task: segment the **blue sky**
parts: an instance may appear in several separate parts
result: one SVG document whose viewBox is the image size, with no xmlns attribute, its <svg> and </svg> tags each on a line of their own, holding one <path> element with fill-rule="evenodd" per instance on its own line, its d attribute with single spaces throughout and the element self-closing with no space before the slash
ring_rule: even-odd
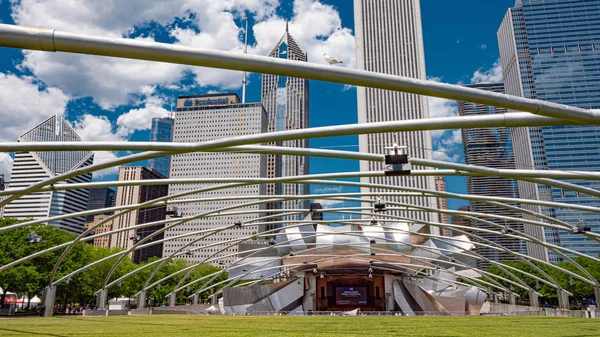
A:
<svg viewBox="0 0 600 337">
<path fill-rule="evenodd" d="M 12 49 L 0 49 L 0 102 L 4 124 L 0 141 L 15 141 L 19 134 L 52 114 L 63 114 L 86 140 L 120 141 L 125 140 L 148 140 L 151 117 L 167 114 L 174 96 L 223 91 L 235 91 L 241 94 L 239 73 L 181 66 L 74 55 L 28 52 Z M 350 0 L 233 0 L 227 3 L 204 0 L 169 0 L 148 2 L 140 0 L 81 1 L 75 4 L 60 0 L 0 0 L 0 22 L 42 27 L 107 36 L 136 38 L 208 48 L 238 51 L 242 49 L 241 12 L 250 13 L 250 52 L 265 55 L 283 34 L 284 20 L 290 20 L 290 31 L 308 52 L 310 61 L 324 63 L 320 56 L 324 51 L 344 61 L 345 66 L 354 67 L 353 7 Z M 507 9 L 514 4 L 514 0 L 421 0 L 427 77 L 449 83 L 467 83 L 500 79 L 496 31 Z M 310 123 L 312 127 L 357 122 L 356 90 L 339 84 L 310 81 Z M 435 158 L 462 162 L 459 133 L 451 131 L 434 133 Z M 357 162 L 327 159 L 312 159 L 311 173 L 359 170 Z M 311 140 L 311 147 L 357 151 L 357 136 Z M 430 101 L 431 115 L 446 116 L 457 114 L 454 102 L 437 99 Z M 260 101 L 260 74 L 251 74 L 247 101 Z M 448 191 L 465 192 L 465 183 L 463 178 L 449 178 Z M 9 173 L 11 159 L 0 153 L 0 173 Z M 114 169 L 95 176 L 95 180 L 112 180 L 116 178 Z M 119 154 L 99 153 L 97 159 L 106 160 Z M 449 208 L 454 209 L 465 203 L 451 199 Z M 323 187 L 313 186 L 313 192 L 325 192 Z"/>
</svg>

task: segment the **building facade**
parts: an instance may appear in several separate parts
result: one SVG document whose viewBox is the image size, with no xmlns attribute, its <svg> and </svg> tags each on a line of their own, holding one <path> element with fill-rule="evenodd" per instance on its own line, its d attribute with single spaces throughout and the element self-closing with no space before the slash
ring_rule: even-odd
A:
<svg viewBox="0 0 600 337">
<path fill-rule="evenodd" d="M 502 67 L 507 94 L 560 103 L 587 109 L 600 109 L 600 27 L 600 0 L 518 0 L 513 8 L 508 10 L 498 31 L 498 37 Z M 599 171 L 600 167 L 600 127 L 587 126 L 565 126 L 518 128 L 513 131 L 513 139 L 516 167 L 525 169 Z M 600 207 L 600 199 L 566 190 L 523 182 L 519 182 L 520 197 Z M 600 244 L 577 234 L 545 230 L 547 242 L 596 256 L 600 253 Z M 600 231 L 600 215 L 595 213 L 577 212 L 567 209 L 550 209 L 542 206 L 536 210 L 570 224 L 576 224 L 582 219 L 596 232 Z M 598 189 L 600 185 L 597 181 L 576 180 L 577 185 Z M 557 261 L 555 254 L 550 254 L 550 261 Z"/>
<path fill-rule="evenodd" d="M 152 124 L 150 136 L 150 142 L 172 142 L 173 137 L 173 133 L 174 119 L 166 117 L 162 118 L 156 117 L 152 119 Z M 155 170 L 164 176 L 168 178 L 170 173 L 171 156 L 164 156 L 166 157 L 154 158 L 148 160 L 148 168 Z"/>
<path fill-rule="evenodd" d="M 35 152 L 16 152 L 11 173 L 10 188 L 23 188 L 33 184 L 82 167 L 93 165 L 93 153 L 88 151 L 39 151 Z M 89 189 L 76 189 L 78 190 L 53 191 L 29 194 L 21 197 L 5 206 L 4 216 L 23 219 L 28 218 L 38 219 L 85 211 L 88 205 Z M 49 118 L 23 134 L 19 137 L 18 142 L 83 141 L 64 118 L 56 115 Z M 52 226 L 78 234 L 82 233 L 87 219 L 83 216 L 74 218 L 48 222 Z M 65 183 L 84 183 L 91 182 L 92 174 L 88 173 L 83 175 L 67 179 Z"/>
<path fill-rule="evenodd" d="M 3 174 L 0 174 L 0 191 L 2 191 L 6 189 L 8 184 L 5 182 Z M 4 206 L 0 207 L 0 217 L 3 217 L 4 211 Z M 5 200 L 3 199 L 7 197 L 5 196 L 0 196 L 0 201 Z"/>
<path fill-rule="evenodd" d="M 309 128 L 308 80 L 300 78 L 262 74 L 262 102 L 268 116 L 268 132 L 282 131 Z M 309 157 L 300 156 L 272 155 L 267 155 L 267 178 L 305 175 L 309 174 Z M 290 34 L 286 24 L 286 30 L 283 36 L 268 55 L 270 57 L 306 62 L 308 57 Z M 277 184 L 273 183 L 266 186 L 266 195 L 297 195 L 310 194 L 310 184 L 293 184 L 289 183 Z M 269 204 L 268 208 L 298 209 L 299 208 L 308 209 L 310 200 L 292 200 Z M 309 148 L 309 139 L 301 139 L 268 144 L 274 146 L 280 146 L 300 148 Z M 273 226 L 266 226 L 265 229 L 273 228 Z"/>
<path fill-rule="evenodd" d="M 435 176 L 435 185 L 436 191 L 441 192 L 446 192 L 446 182 L 443 176 Z M 437 200 L 437 206 L 439 210 L 448 210 L 448 203 L 446 198 L 438 197 Z M 448 215 L 445 213 L 438 213 L 438 218 L 437 220 L 439 223 L 448 224 Z M 450 236 L 450 230 L 447 228 L 441 228 L 441 232 L 443 236 Z"/>
<path fill-rule="evenodd" d="M 106 235 L 94 239 L 91 243 L 92 244 L 97 247 L 107 248 L 111 248 L 111 241 L 112 235 Z M 94 229 L 90 235 L 96 235 L 106 233 L 113 229 L 113 219 L 103 223 Z M 93 216 L 92 220 L 85 224 L 85 228 L 86 230 L 100 222 L 106 220 L 111 215 L 103 214 Z"/>
<path fill-rule="evenodd" d="M 113 207 L 115 206 L 116 196 L 116 190 L 109 188 L 90 188 L 89 191 L 89 197 L 87 210 L 92 210 Z M 94 220 L 95 215 L 90 215 L 86 217 L 86 221 L 90 222 Z M 115 212 L 108 212 L 107 214 L 112 214 Z"/>
<path fill-rule="evenodd" d="M 241 103 L 237 94 L 217 94 L 213 95 L 182 96 L 178 98 L 173 142 L 197 143 L 238 136 L 266 133 L 268 116 L 261 103 Z M 248 212 L 247 214 L 213 217 L 200 217 L 167 231 L 166 239 L 188 233 L 212 230 L 232 225 L 236 222 L 246 223 L 258 218 L 264 207 L 258 204 L 236 207 L 240 204 L 256 202 L 256 200 L 235 201 L 231 198 L 265 195 L 265 185 L 238 185 L 224 189 L 207 191 L 181 197 L 181 199 L 204 199 L 197 202 L 184 203 L 178 206 L 185 217 L 196 216 L 226 208 L 228 212 Z M 266 178 L 266 154 L 204 152 L 173 155 L 171 166 L 171 179 L 197 178 Z M 237 246 L 233 241 L 242 237 L 249 237 L 258 232 L 258 225 L 245 225 L 240 228 L 234 228 L 219 232 L 206 238 L 193 242 L 201 235 L 172 239 L 164 243 L 164 256 L 183 250 L 194 250 L 191 255 L 183 256 L 190 262 L 200 262 L 215 255 L 219 260 L 210 263 L 222 267 L 236 260 Z M 220 184 L 169 185 L 169 195 L 174 195 Z"/>
<path fill-rule="evenodd" d="M 354 0 L 354 9 L 357 61 L 357 69 L 426 80 L 423 39 L 422 34 L 420 4 L 420 0 Z M 358 123 L 366 123 L 429 118 L 427 98 L 419 95 L 361 87 L 357 87 L 358 105 Z M 413 157 L 428 159 L 432 158 L 432 139 L 429 131 L 359 135 L 359 146 L 360 152 L 383 154 L 395 143 L 408 147 L 408 154 Z M 414 177 L 377 177 L 361 178 L 362 183 L 384 184 L 434 190 L 434 177 Z M 437 203 L 434 197 L 400 197 L 389 200 L 435 208 Z M 418 211 L 398 211 L 391 214 L 429 221 L 437 221 L 437 214 Z M 382 163 L 361 161 L 360 165 L 361 171 L 382 171 Z M 369 193 L 371 188 L 362 188 L 362 192 Z"/>
<path fill-rule="evenodd" d="M 471 223 L 469 219 L 462 217 L 459 215 L 452 215 L 450 219 L 450 223 L 454 225 L 469 227 L 471 226 Z M 458 211 L 466 212 L 470 211 L 470 207 L 468 206 L 459 206 Z M 456 236 L 463 235 L 463 233 L 453 231 L 452 236 Z M 462 228 L 460 230 L 470 233 L 470 229 Z"/>
<path fill-rule="evenodd" d="M 116 206 L 125 206 L 138 204 L 166 196 L 168 191 L 168 185 L 155 185 L 153 186 L 118 186 L 116 196 Z M 155 206 L 157 207 L 142 208 L 122 215 L 113 220 L 113 230 L 128 228 L 134 226 L 158 221 L 166 219 L 166 206 Z M 164 225 L 156 225 L 112 234 L 110 240 L 110 248 L 130 249 L 137 240 L 138 241 L 164 228 Z M 163 175 L 154 170 L 139 166 L 127 166 L 119 168 L 119 181 L 138 180 L 165 179 Z M 149 257 L 162 257 L 163 248 L 163 244 L 162 243 L 136 250 L 132 253 L 132 258 L 135 263 L 145 262 Z M 164 238 L 164 232 L 153 236 L 152 241 L 160 240 Z"/>
<path fill-rule="evenodd" d="M 511 128 L 499 127 L 491 128 L 465 128 L 461 130 L 465 164 L 500 169 L 515 169 L 515 162 L 511 132 Z M 519 198 L 519 192 L 516 180 L 498 177 L 470 176 L 467 179 L 467 190 L 469 194 L 476 195 L 515 198 Z M 500 235 L 476 232 L 477 235 L 518 253 L 525 254 L 546 261 L 547 253 L 543 246 Z M 467 102 L 458 101 L 459 116 L 468 116 L 498 114 L 506 113 L 508 109 Z M 471 202 L 469 207 L 471 212 L 491 214 L 522 219 L 522 213 L 493 205 L 476 202 Z M 545 236 L 539 227 L 529 225 L 525 226 L 522 221 L 507 221 L 492 219 L 486 219 L 498 225 L 534 236 L 543 241 Z M 493 261 L 515 260 L 516 258 L 509 254 L 502 253 L 497 250 L 483 247 L 476 247 L 477 253 Z M 467 87 L 499 93 L 504 93 L 504 83 L 481 83 L 465 86 Z M 471 221 L 471 227 L 493 230 L 499 232 L 499 228 L 489 224 Z M 514 204 L 511 206 L 520 207 L 520 205 Z M 486 264 L 479 260 L 478 264 Z"/>
</svg>

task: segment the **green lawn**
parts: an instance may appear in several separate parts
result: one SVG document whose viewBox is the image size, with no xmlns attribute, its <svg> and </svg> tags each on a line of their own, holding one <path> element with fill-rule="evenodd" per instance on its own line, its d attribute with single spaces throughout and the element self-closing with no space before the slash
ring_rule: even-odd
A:
<svg viewBox="0 0 600 337">
<path fill-rule="evenodd" d="M 0 337 L 25 336 L 125 336 L 129 337 L 144 336 L 205 336 L 209 337 L 226 336 L 301 336 L 322 337 L 335 336 L 339 337 L 354 336 L 485 336 L 495 337 L 502 336 L 536 337 L 561 336 L 600 336 L 600 319 L 537 317 L 327 317 L 278 317 L 167 315 L 146 316 L 76 317 L 32 318 L 0 319 Z"/>
</svg>

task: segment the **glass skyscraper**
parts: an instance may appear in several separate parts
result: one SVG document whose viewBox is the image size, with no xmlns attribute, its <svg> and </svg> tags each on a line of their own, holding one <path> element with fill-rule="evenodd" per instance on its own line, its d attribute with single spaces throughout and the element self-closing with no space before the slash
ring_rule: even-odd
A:
<svg viewBox="0 0 600 337">
<path fill-rule="evenodd" d="M 309 124 L 308 115 L 308 83 L 306 79 L 266 74 L 262 75 L 262 101 L 268 116 L 268 131 L 272 132 L 307 128 Z M 267 155 L 267 178 L 305 175 L 309 174 L 309 166 L 308 157 L 279 155 Z M 286 31 L 281 39 L 267 56 L 272 57 L 307 62 L 307 55 L 290 34 L 286 24 Z M 267 184 L 266 195 L 305 195 L 310 193 L 310 186 L 306 184 L 299 184 L 286 183 L 282 184 Z M 271 209 L 275 208 L 294 209 L 308 209 L 310 200 L 293 200 L 267 205 Z M 268 145 L 301 148 L 308 148 L 310 142 L 306 139 L 302 139 L 269 144 Z M 265 226 L 266 231 L 273 226 Z"/>
<path fill-rule="evenodd" d="M 600 109 L 600 0 L 518 0 L 513 8 L 508 10 L 498 32 L 502 69 L 508 94 L 560 103 L 587 109 Z M 513 131 L 516 168 L 534 169 L 600 171 L 600 128 L 593 126 L 557 126 L 553 127 L 518 128 Z M 600 207 L 600 200 L 589 196 L 552 187 L 537 186 L 531 183 L 519 182 L 520 195 L 524 198 L 545 200 Z M 547 241 L 594 256 L 600 254 L 600 244 L 586 238 L 582 235 L 545 230 Z M 571 224 L 576 224 L 582 219 L 596 232 L 600 231 L 600 214 L 563 209 L 538 208 L 544 213 Z M 577 180 L 573 182 L 579 185 L 596 189 L 600 188 L 600 181 Z M 556 256 L 550 255 L 551 261 L 556 260 Z"/>
<path fill-rule="evenodd" d="M 89 191 L 88 210 L 101 209 L 115 206 L 116 194 L 116 190 L 109 188 L 90 188 Z M 89 215 L 85 218 L 88 223 L 94 220 L 95 215 Z M 114 214 L 114 212 L 103 213 L 106 214 Z"/>
<path fill-rule="evenodd" d="M 462 128 L 462 140 L 465 159 L 465 164 L 489 167 L 499 169 L 515 169 L 515 162 L 511 132 L 511 128 L 499 127 L 491 128 Z M 467 189 L 469 194 L 475 195 L 519 198 L 517 180 L 499 177 L 469 176 L 467 180 Z M 506 236 L 474 231 L 475 234 L 502 246 L 512 251 L 531 256 L 545 261 L 548 259 L 546 251 L 542 246 Z M 468 116 L 506 113 L 508 109 L 467 102 L 458 101 L 459 116 Z M 485 203 L 471 202 L 469 208 L 471 212 L 491 214 L 518 218 L 522 218 L 522 214 L 516 211 Z M 536 227 L 524 224 L 520 221 L 505 221 L 491 218 L 486 220 L 494 222 L 498 225 L 507 227 L 520 232 L 524 232 L 543 240 L 544 233 Z M 517 260 L 516 256 L 483 246 L 478 246 L 475 252 L 493 261 Z M 504 93 L 504 83 L 479 83 L 465 86 L 477 89 L 500 93 Z M 498 231 L 498 228 L 491 225 L 471 220 L 471 226 L 484 229 Z M 481 268 L 487 268 L 491 264 L 480 259 L 476 264 Z"/>
<path fill-rule="evenodd" d="M 162 118 L 157 117 L 152 119 L 152 124 L 150 138 L 150 142 L 172 142 L 173 137 L 173 133 L 174 119 L 166 117 Z M 155 170 L 163 175 L 168 178 L 170 173 L 171 157 L 167 156 L 148 160 L 148 167 Z"/>
</svg>

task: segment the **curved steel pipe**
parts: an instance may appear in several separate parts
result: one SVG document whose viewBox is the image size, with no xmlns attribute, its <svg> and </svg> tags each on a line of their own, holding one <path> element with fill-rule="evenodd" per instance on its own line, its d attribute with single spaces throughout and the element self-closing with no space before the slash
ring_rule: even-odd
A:
<svg viewBox="0 0 600 337">
<path fill-rule="evenodd" d="M 348 84 L 358 86 L 391 90 L 497 106 L 512 110 L 521 111 L 588 124 L 598 124 L 600 117 L 592 111 L 559 104 L 490 92 L 454 85 L 412 78 L 338 67 L 329 67 L 324 65 L 230 52 L 192 48 L 179 45 L 124 39 L 89 36 L 46 29 L 1 24 L 0 29 L 0 46 L 54 52 L 59 51 L 73 53 L 116 57 L 235 70 L 302 78 Z"/>
</svg>

